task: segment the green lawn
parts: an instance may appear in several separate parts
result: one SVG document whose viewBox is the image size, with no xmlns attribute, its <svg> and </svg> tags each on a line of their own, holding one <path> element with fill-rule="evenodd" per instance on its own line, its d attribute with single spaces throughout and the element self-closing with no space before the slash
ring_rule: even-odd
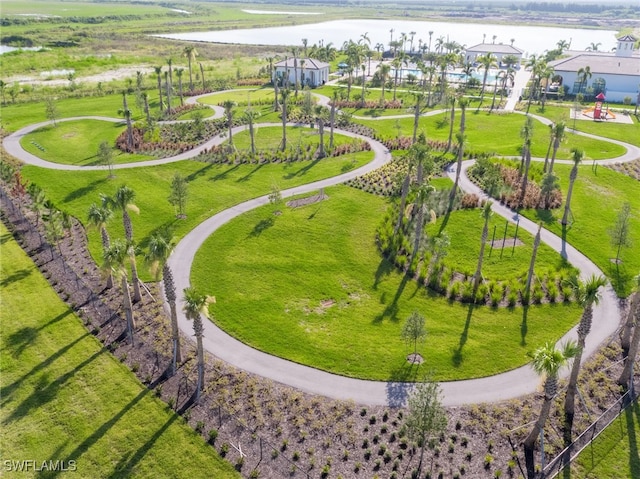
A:
<svg viewBox="0 0 640 479">
<path fill-rule="evenodd" d="M 1 385 L 0 434 L 4 477 L 46 477 L 32 471 L 19 473 L 7 471 L 5 461 L 33 460 L 40 464 L 44 461 L 62 461 L 67 468 L 75 467 L 77 471 L 63 473 L 84 477 L 179 477 L 226 478 L 239 477 L 228 464 L 172 411 L 139 382 L 131 372 L 102 347 L 98 340 L 88 333 L 77 316 L 58 298 L 30 260 L 13 240 L 4 225 L 0 225 L 2 251 L 0 292 L 2 299 L 0 350 Z"/>
<path fill-rule="evenodd" d="M 472 110 L 467 110 L 466 123 L 467 149 L 475 151 L 493 152 L 498 155 L 519 157 L 522 144 L 520 133 L 525 121 L 525 116 L 518 114 L 489 114 L 483 111 L 477 113 Z M 570 150 L 575 147 L 584 150 L 588 159 L 602 159 L 620 156 L 626 151 L 623 147 L 603 141 L 573 135 L 569 135 L 558 151 L 557 158 L 562 159 L 570 159 Z M 366 125 L 376 130 L 383 138 L 394 138 L 400 130 L 400 135 L 410 135 L 413 128 L 413 117 L 398 119 L 358 120 L 358 122 Z M 448 119 L 449 114 L 445 113 L 420 119 L 419 130 L 424 131 L 428 139 L 441 140 L 447 140 L 449 132 L 449 123 L 444 121 Z M 536 157 L 545 157 L 549 142 L 549 128 L 538 122 L 534 122 L 534 134 L 532 142 L 532 155 Z M 454 134 L 458 130 L 460 112 L 458 111 L 454 120 Z M 495 135 L 499 131 L 499 139 Z"/>
<path fill-rule="evenodd" d="M 21 141 L 22 147 L 27 151 L 45 160 L 53 162 L 81 166 L 88 166 L 100 164 L 97 154 L 100 143 L 105 140 L 109 145 L 114 145 L 117 137 L 126 130 L 126 126 L 120 123 L 114 123 L 95 120 L 76 120 L 78 121 L 59 122 L 57 126 L 49 125 L 41 128 L 25 136 Z M 148 160 L 154 157 L 140 154 L 128 154 L 114 148 L 114 164 Z"/>
<path fill-rule="evenodd" d="M 276 184 L 281 190 L 336 175 L 363 165 L 372 160 L 373 152 L 363 152 L 334 158 L 327 158 L 317 161 L 256 165 L 216 165 L 187 160 L 162 166 L 116 170 L 114 179 L 109 179 L 106 171 L 87 171 L 69 172 L 50 170 L 26 165 L 22 170 L 25 178 L 40 186 L 57 207 L 85 222 L 87 212 L 91 203 L 100 203 L 100 193 L 111 195 L 121 184 L 126 184 L 137 193 L 135 201 L 140 210 L 140 215 L 132 214 L 134 237 L 141 248 L 146 248 L 149 235 L 162 226 L 170 226 L 178 239 L 213 214 L 242 201 L 269 193 Z M 176 220 L 174 207 L 167 202 L 172 178 L 177 173 L 188 179 L 187 220 Z M 99 231 L 89 230 L 90 251 L 97 262 L 101 263 L 102 250 Z M 107 227 L 113 239 L 124 236 L 120 215 L 116 215 Z M 140 269 L 141 278 L 151 279 L 144 267 Z"/>
<path fill-rule="evenodd" d="M 562 305 L 507 309 L 496 309 L 458 304 L 430 295 L 414 281 L 404 281 L 394 268 L 381 258 L 374 243 L 375 230 L 387 206 L 384 199 L 344 186 L 327 189 L 329 200 L 293 210 L 282 205 L 282 215 L 274 215 L 272 205 L 252 211 L 227 224 L 207 240 L 197 254 L 192 273 L 192 284 L 218 299 L 212 310 L 215 321 L 231 334 L 256 348 L 299 362 L 344 375 L 381 380 L 413 378 L 417 371 L 408 367 L 404 357 L 411 351 L 400 338 L 400 331 L 407 316 L 416 308 L 426 316 L 428 337 L 420 351 L 425 357 L 425 366 L 440 381 L 491 375 L 523 365 L 529 360 L 527 353 L 546 341 L 558 339 L 578 320 L 579 307 Z"/>
<path fill-rule="evenodd" d="M 596 263 L 609 277 L 619 296 L 627 296 L 631 290 L 631 279 L 640 272 L 640 256 L 637 247 L 640 237 L 640 183 L 636 180 L 607 168 L 599 167 L 594 171 L 589 164 L 580 167 L 577 179 L 575 183 L 571 205 L 574 220 L 566 232 L 567 241 Z M 610 260 L 616 256 L 615 248 L 610 243 L 609 229 L 613 227 L 618 213 L 625 201 L 631 204 L 631 216 L 629 224 L 629 236 L 633 244 L 630 248 L 623 248 L 621 252 L 622 263 L 617 266 Z M 551 214 L 547 211 L 526 210 L 522 213 L 531 219 L 545 222 L 545 227 L 562 237 L 562 227 L 560 223 L 564 210 L 564 205 Z M 565 201 L 571 165 L 557 165 L 553 171 L 559 175 Z"/>
<path fill-rule="evenodd" d="M 640 477 L 640 456 L 638 451 L 640 436 L 640 408 L 637 401 L 633 405 L 627 408 L 611 425 L 607 427 L 595 441 L 584 450 L 572 464 L 570 477 L 584 479 L 611 479 Z"/>
</svg>

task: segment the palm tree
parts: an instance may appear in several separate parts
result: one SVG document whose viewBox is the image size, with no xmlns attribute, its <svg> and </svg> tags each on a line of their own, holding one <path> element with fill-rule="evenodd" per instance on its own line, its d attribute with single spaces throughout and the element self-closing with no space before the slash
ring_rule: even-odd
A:
<svg viewBox="0 0 640 479">
<path fill-rule="evenodd" d="M 126 121 L 127 129 L 127 147 L 129 151 L 133 151 L 133 128 L 131 119 L 132 115 L 131 111 L 128 107 L 126 96 L 126 90 L 123 90 L 122 94 L 123 98 L 123 109 L 119 111 L 124 117 Z"/>
<path fill-rule="evenodd" d="M 396 102 L 396 97 L 398 82 L 398 76 L 403 65 L 407 65 L 408 60 L 406 54 L 402 52 L 393 58 L 392 65 L 395 70 L 394 78 L 393 101 Z"/>
<path fill-rule="evenodd" d="M 533 249 L 526 281 L 525 288 L 524 297 L 527 303 L 529 302 L 530 292 L 531 285 L 533 276 L 536 257 L 540 242 L 541 236 L 542 223 L 540 222 L 538 226 L 538 230 L 534 240 Z"/>
<path fill-rule="evenodd" d="M 576 79 L 579 85 L 579 89 L 578 93 L 582 93 L 585 89 L 587 85 L 588 81 L 592 76 L 592 73 L 589 65 L 578 69 Z"/>
<path fill-rule="evenodd" d="M 103 201 L 102 207 L 94 203 L 90 206 L 87 218 L 90 225 L 100 229 L 103 251 L 103 255 L 110 247 L 110 238 L 106 226 L 112 217 L 114 212 L 106 206 Z M 109 269 L 108 274 L 106 288 L 113 288 L 113 276 Z"/>
<path fill-rule="evenodd" d="M 288 89 L 282 89 L 281 92 L 282 114 L 281 113 L 283 131 L 282 136 L 281 147 L 281 151 L 285 151 L 287 144 L 286 134 L 287 112 L 287 103 L 288 97 L 290 93 Z"/>
<path fill-rule="evenodd" d="M 416 101 L 414 108 L 414 120 L 413 131 L 412 142 L 415 143 L 417 139 L 417 133 L 419 121 L 421 110 L 421 105 L 424 98 L 423 94 L 418 92 L 414 94 Z"/>
<path fill-rule="evenodd" d="M 483 99 L 487 81 L 488 73 L 491 68 L 497 68 L 496 57 L 492 53 L 488 53 L 480 56 L 476 59 L 480 65 L 484 70 L 481 92 L 480 93 L 480 105 Z"/>
<path fill-rule="evenodd" d="M 171 105 L 171 84 L 169 78 L 169 73 L 170 72 L 166 71 L 164 73 L 165 83 L 167 102 L 167 108 L 166 110 L 168 114 L 170 114 L 172 110 Z"/>
<path fill-rule="evenodd" d="M 481 273 L 484 253 L 488 235 L 488 227 L 489 221 L 492 215 L 491 207 L 493 203 L 490 201 L 486 201 L 484 206 L 482 210 L 482 216 L 484 219 L 484 223 L 481 238 L 481 243 L 479 256 L 476 271 L 473 278 L 473 285 L 474 297 L 475 293 L 478 289 L 481 277 Z"/>
<path fill-rule="evenodd" d="M 391 69 L 391 65 L 387 63 L 382 62 L 378 64 L 379 75 L 381 82 L 381 96 L 380 103 L 384 106 L 385 96 L 385 89 L 387 80 Z"/>
<path fill-rule="evenodd" d="M 560 144 L 563 140 L 565 136 L 566 125 L 564 121 L 558 121 L 553 127 L 553 139 L 554 137 L 553 150 L 551 160 L 549 167 L 549 173 L 552 173 L 553 171 L 556 155 L 559 148 Z"/>
<path fill-rule="evenodd" d="M 461 110 L 460 125 L 460 129 L 456 136 L 458 146 L 457 149 L 457 164 L 455 181 L 450 193 L 449 202 L 449 212 L 453 206 L 453 201 L 457 192 L 461 170 L 463 157 L 464 153 L 465 135 L 466 108 L 469 100 L 465 97 L 461 97 L 458 102 L 458 104 Z"/>
<path fill-rule="evenodd" d="M 223 106 L 227 123 L 228 133 L 229 139 L 228 143 L 230 152 L 234 150 L 232 131 L 233 127 L 233 120 L 234 112 L 233 108 L 237 105 L 234 101 L 230 100 L 223 101 Z"/>
<path fill-rule="evenodd" d="M 327 119 L 327 112 L 326 108 L 321 105 L 316 105 L 314 111 L 315 109 L 315 117 L 318 124 L 318 129 L 320 138 L 317 156 L 319 158 L 325 158 L 324 137 L 324 130 L 325 122 Z"/>
<path fill-rule="evenodd" d="M 592 51 L 596 52 L 601 44 L 600 42 L 597 43 L 591 42 L 589 47 L 586 48 L 586 51 Z"/>
<path fill-rule="evenodd" d="M 524 140 L 522 149 L 523 161 L 522 175 L 520 189 L 520 197 L 517 205 L 522 205 L 526 194 L 526 189 L 528 185 L 528 177 L 531 161 L 531 143 L 533 135 L 533 121 L 531 117 L 527 116 L 523 127 L 521 131 L 521 136 Z"/>
<path fill-rule="evenodd" d="M 184 309 L 187 319 L 193 320 L 193 327 L 196 338 L 197 346 L 197 368 L 198 374 L 197 381 L 195 402 L 198 403 L 204 386 L 204 353 L 202 339 L 204 326 L 203 328 L 202 315 L 209 318 L 208 306 L 211 302 L 215 302 L 215 299 L 199 293 L 194 287 L 188 287 L 183 290 L 184 296 Z"/>
<path fill-rule="evenodd" d="M 254 123 L 256 119 L 260 116 L 260 112 L 249 107 L 245 110 L 244 114 L 244 118 L 247 122 L 249 127 L 250 140 L 251 148 L 251 154 L 255 155 L 256 151 L 255 144 L 255 136 Z"/>
<path fill-rule="evenodd" d="M 636 357 L 640 344 L 640 274 L 635 279 L 635 292 L 632 294 L 629 309 L 625 323 L 625 328 L 623 332 L 621 344 L 623 348 L 624 364 L 624 368 L 618 380 L 618 384 L 625 388 L 629 387 L 629 382 L 633 379 L 631 376 Z M 633 335 L 631 338 L 631 328 L 633 328 Z"/>
<path fill-rule="evenodd" d="M 429 41 L 428 48 L 429 52 L 431 52 L 431 48 L 432 36 L 434 32 L 433 31 L 429 31 L 428 33 L 429 37 Z"/>
<path fill-rule="evenodd" d="M 204 72 L 204 68 L 202 63 L 200 62 L 199 61 L 199 66 L 201 74 L 202 88 L 204 92 L 206 89 L 206 84 Z"/>
<path fill-rule="evenodd" d="M 134 340 L 135 321 L 127 279 L 126 267 L 126 263 L 130 258 L 130 252 L 131 246 L 130 242 L 118 238 L 104 253 L 103 257 L 104 261 L 103 265 L 103 269 L 114 275 L 120 281 L 123 298 L 123 307 L 127 324 L 128 334 L 132 345 Z"/>
<path fill-rule="evenodd" d="M 135 196 L 135 192 L 125 185 L 122 185 L 116 192 L 113 197 L 104 197 L 105 204 L 110 208 L 114 208 L 122 212 L 124 230 L 127 242 L 133 243 L 133 235 L 131 219 L 129 215 L 128 211 L 132 211 L 139 214 L 139 209 L 133 202 Z M 134 294 L 133 301 L 136 302 L 140 301 L 141 295 L 135 259 L 135 254 L 132 255 L 131 262 L 132 281 L 134 289 Z M 132 247 L 130 251 L 134 251 Z"/>
<path fill-rule="evenodd" d="M 549 203 L 551 195 L 555 190 L 559 189 L 559 184 L 558 177 L 552 173 L 548 173 L 543 176 L 542 181 L 540 185 L 540 192 L 542 199 L 542 208 L 545 209 L 549 208 Z"/>
<path fill-rule="evenodd" d="M 426 202 L 430 194 L 434 189 L 431 185 L 418 183 L 417 187 L 416 198 L 414 205 L 415 217 L 414 244 L 411 258 L 408 264 L 411 265 L 417 256 L 424 236 L 425 216 Z M 431 222 L 435 222 L 435 212 L 431 211 L 430 214 Z"/>
<path fill-rule="evenodd" d="M 159 93 L 159 102 L 160 112 L 164 111 L 163 110 L 163 106 L 162 85 L 162 66 L 153 67 L 157 77 L 157 86 Z"/>
<path fill-rule="evenodd" d="M 184 47 L 183 54 L 188 60 L 189 82 L 189 86 L 190 90 L 193 90 L 192 63 L 196 58 L 198 54 L 197 50 L 196 50 L 195 46 L 189 45 Z"/>
<path fill-rule="evenodd" d="M 574 165 L 571 171 L 570 176 L 570 181 L 568 189 L 565 207 L 563 217 L 561 223 L 565 227 L 568 223 L 568 217 L 570 209 L 570 205 L 572 192 L 575 180 L 576 180 L 578 172 L 578 165 L 582 160 L 584 156 L 584 152 L 576 148 L 572 148 L 572 158 Z"/>
<path fill-rule="evenodd" d="M 572 367 L 564 404 L 564 413 L 565 417 L 564 434 L 565 444 L 568 446 L 571 442 L 572 428 L 575 411 L 575 397 L 577 389 L 577 382 L 580 371 L 582 354 L 585 347 L 586 338 L 590 331 L 593 317 L 593 304 L 597 305 L 600 299 L 599 288 L 605 286 L 607 282 L 603 276 L 592 275 L 583 282 L 575 276 L 569 280 L 578 303 L 583 309 L 583 311 L 577 331 L 578 335 L 578 350 L 575 356 Z"/>
<path fill-rule="evenodd" d="M 334 145 L 334 132 L 335 120 L 336 104 L 338 97 L 338 91 L 334 89 L 333 94 L 331 105 L 330 118 L 330 132 L 329 145 L 329 149 L 332 150 Z"/>
<path fill-rule="evenodd" d="M 151 236 L 149 243 L 146 259 L 150 266 L 151 272 L 159 279 L 162 277 L 165 295 L 170 308 L 170 320 L 172 333 L 173 349 L 173 354 L 170 375 L 174 374 L 177 368 L 177 364 L 182 362 L 179 331 L 176 310 L 176 291 L 172 271 L 167 261 L 173 250 L 174 246 L 170 232 L 166 229 L 159 231 Z"/>
<path fill-rule="evenodd" d="M 183 96 L 182 77 L 184 72 L 184 68 L 177 68 L 176 70 L 176 74 L 178 78 L 178 87 L 180 102 L 180 106 L 184 105 Z"/>
<path fill-rule="evenodd" d="M 451 148 L 453 133 L 454 124 L 455 116 L 455 105 L 457 100 L 455 96 L 451 96 L 449 99 L 450 107 L 451 105 L 450 112 L 450 124 L 447 144 L 445 152 L 449 152 Z"/>
<path fill-rule="evenodd" d="M 549 415 L 553 400 L 557 393 L 557 384 L 559 371 L 566 365 L 568 361 L 576 355 L 577 349 L 575 342 L 570 341 L 562 345 L 561 349 L 556 349 L 552 343 L 547 343 L 542 347 L 536 349 L 532 356 L 532 368 L 538 375 L 545 377 L 544 388 L 544 401 L 538 418 L 529 434 L 524 442 L 524 447 L 527 478 L 532 479 L 536 476 L 534 461 L 534 448 L 537 440 L 543 430 Z"/>
<path fill-rule="evenodd" d="M 294 60 L 293 66 L 294 64 L 294 85 L 295 95 L 297 98 L 298 94 L 298 77 L 297 73 L 298 61 L 297 57 L 299 52 L 298 48 L 294 47 L 291 50 Z"/>
</svg>

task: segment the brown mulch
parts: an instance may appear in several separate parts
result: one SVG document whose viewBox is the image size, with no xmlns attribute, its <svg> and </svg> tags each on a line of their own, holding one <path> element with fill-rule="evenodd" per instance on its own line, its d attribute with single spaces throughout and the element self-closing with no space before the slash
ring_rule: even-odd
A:
<svg viewBox="0 0 640 479">
<path fill-rule="evenodd" d="M 206 439 L 212 438 L 213 447 L 248 478 L 255 469 L 259 478 L 372 478 L 411 477 L 411 471 L 417 466 L 420 451 L 405 436 L 403 403 L 409 390 L 403 383 L 389 383 L 389 398 L 394 407 L 369 407 L 309 394 L 239 370 L 211 356 L 207 357 L 206 388 L 199 405 L 192 402 L 196 379 L 195 352 L 190 336 L 182 338 L 184 360 L 175 376 L 166 377 L 171 355 L 169 323 L 156 284 L 147 285 L 150 291 L 135 307 L 137 322 L 134 346 L 126 337 L 120 297 L 117 288 L 106 290 L 98 268 L 88 253 L 84 228 L 76 221 L 58 247 L 52 248 L 43 238 L 42 220 L 36 227 L 34 215 L 26 208 L 28 197 L 12 198 L 0 188 L 2 219 L 60 296 L 78 315 L 91 333 L 101 340 L 113 355 L 131 368 L 145 386 L 153 390 Z M 425 456 L 425 471 L 432 477 L 495 478 L 499 469 L 504 477 L 519 476 L 518 461 L 524 465 L 520 446 L 539 410 L 542 395 L 539 393 L 501 403 L 448 408 L 448 425 L 445 433 L 429 442 Z M 585 366 L 581 388 L 589 413 L 579 401 L 574 429 L 581 430 L 610 404 L 619 397 L 619 387 L 614 383 L 620 372 L 620 349 L 617 341 L 612 341 Z M 546 432 L 548 459 L 561 449 L 560 393 Z"/>
<path fill-rule="evenodd" d="M 296 199 L 287 202 L 286 206 L 293 208 L 295 208 L 312 204 L 325 200 L 329 198 L 322 189 L 320 192 L 314 195 L 308 197 Z"/>
</svg>

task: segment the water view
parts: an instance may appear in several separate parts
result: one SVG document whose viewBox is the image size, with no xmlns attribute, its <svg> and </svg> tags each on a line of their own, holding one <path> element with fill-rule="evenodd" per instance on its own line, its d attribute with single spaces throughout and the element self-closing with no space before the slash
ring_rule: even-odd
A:
<svg viewBox="0 0 640 479">
<path fill-rule="evenodd" d="M 433 32 L 431 37 L 432 49 L 438 37 L 449 38 L 469 47 L 484 41 L 490 43 L 496 35 L 495 43 L 510 44 L 514 39 L 514 46 L 524 50 L 525 56 L 555 48 L 558 41 L 562 40 L 569 41 L 573 50 L 585 50 L 592 44 L 598 44 L 599 51 L 609 51 L 616 46 L 616 30 L 594 30 L 583 28 L 568 28 L 487 24 L 381 20 L 339 20 L 327 22 L 296 26 L 169 34 L 162 34 L 156 36 L 182 40 L 221 43 L 269 45 L 301 45 L 302 38 L 306 38 L 309 45 L 332 42 L 337 48 L 350 39 L 356 41 L 366 32 L 373 48 L 378 42 L 388 48 L 392 28 L 394 40 L 398 40 L 403 32 L 409 37 L 412 32 L 416 32 L 413 45 L 416 50 L 421 39 L 422 44 L 429 44 L 429 31 Z"/>
</svg>

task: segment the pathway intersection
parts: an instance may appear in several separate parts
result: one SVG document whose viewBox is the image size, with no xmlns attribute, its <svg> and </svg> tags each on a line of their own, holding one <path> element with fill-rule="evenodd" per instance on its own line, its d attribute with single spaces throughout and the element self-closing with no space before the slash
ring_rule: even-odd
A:
<svg viewBox="0 0 640 479">
<path fill-rule="evenodd" d="M 219 328 L 213 322 L 205 321 L 203 345 L 209 353 L 241 369 L 308 392 L 338 399 L 348 399 L 360 404 L 398 406 L 404 404 L 412 385 L 405 383 L 361 380 L 336 375 L 276 357 L 256 350 L 238 341 Z M 443 405 L 450 406 L 505 400 L 531 393 L 538 389 L 540 380 L 529 364 L 516 369 L 489 377 L 440 383 L 443 394 Z M 269 203 L 268 196 L 264 195 L 233 206 L 205 220 L 185 236 L 178 244 L 168 262 L 173 271 L 176 290 L 181 291 L 190 285 L 190 272 L 194 257 L 203 242 L 221 226 L 242 214 Z M 601 303 L 594 308 L 592 331 L 587 338 L 584 361 L 619 328 L 621 317 L 616 296 L 610 285 L 603 291 Z M 314 192 L 320 189 L 339 184 L 378 168 L 391 160 L 391 155 L 384 145 L 370 138 L 337 129 L 337 133 L 362 139 L 370 143 L 375 158 L 369 163 L 357 169 L 340 175 L 282 191 L 282 198 Z M 4 145 L 7 152 L 25 163 L 45 168 L 61 170 L 106 170 L 107 166 L 76 166 L 48 162 L 29 153 L 21 147 L 20 140 L 27 134 L 52 122 L 43 122 L 26 127 L 5 138 Z M 580 271 L 582 277 L 602 273 L 595 264 L 573 247 L 551 232 L 542 229 L 542 241 L 561 254 Z M 172 157 L 134 163 L 114 165 L 116 169 L 144 167 L 170 163 L 195 157 L 202 151 L 223 142 L 224 136 L 216 136 L 193 150 Z M 579 132 L 574 133 L 622 145 L 628 151 L 620 157 L 598 161 L 599 164 L 628 162 L 640 158 L 640 148 L 619 141 Z M 519 221 L 520 227 L 535 235 L 538 225 L 502 205 L 494 203 L 492 207 L 494 212 L 512 222 Z M 467 178 L 466 172 L 475 160 L 470 160 L 462 163 L 460 189 L 486 198 L 485 194 Z M 178 305 L 178 319 L 180 328 L 187 337 L 192 337 L 192 326 Z M 93 116 L 57 120 L 66 121 L 89 119 L 122 123 L 122 119 Z M 558 343 L 577 337 L 576 325 Z M 544 124 L 551 123 L 546 118 L 530 115 Z M 455 177 L 456 166 L 452 165 L 446 173 Z M 222 116 L 222 109 L 214 107 L 214 117 Z M 321 97 L 321 102 L 326 104 L 329 98 Z M 247 127 L 240 126 L 233 131 L 241 131 Z M 282 126 L 277 123 L 260 126 Z M 189 101 L 198 101 L 196 96 Z"/>
</svg>

